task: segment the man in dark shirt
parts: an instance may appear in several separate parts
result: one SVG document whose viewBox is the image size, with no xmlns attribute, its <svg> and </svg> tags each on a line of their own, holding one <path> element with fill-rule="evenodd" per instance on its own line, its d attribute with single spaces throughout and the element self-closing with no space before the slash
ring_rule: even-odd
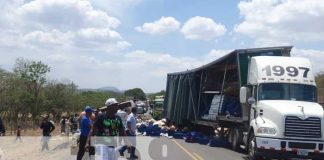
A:
<svg viewBox="0 0 324 160">
<path fill-rule="evenodd" d="M 116 115 L 116 113 L 118 109 L 119 108 L 118 103 L 114 98 L 111 98 L 106 101 L 106 107 L 102 114 L 99 114 L 95 121 L 94 125 L 94 129 L 96 132 L 95 144 L 100 147 L 97 149 L 103 151 L 102 155 L 103 159 L 109 159 L 107 160 L 115 159 L 115 148 L 117 145 L 117 136 L 125 136 L 124 126 L 120 117 Z M 109 155 L 104 155 L 107 154 Z"/>
<path fill-rule="evenodd" d="M 0 116 L 0 136 L 4 136 L 5 134 L 5 128 L 1 118 Z"/>
<path fill-rule="evenodd" d="M 48 143 L 50 135 L 51 137 L 50 133 L 55 129 L 55 126 L 49 121 L 48 120 L 48 116 L 46 115 L 43 120 L 42 125 L 41 123 L 40 127 L 43 131 L 43 135 L 42 142 L 43 140 L 42 151 L 45 150 L 43 149 L 49 150 Z"/>
</svg>

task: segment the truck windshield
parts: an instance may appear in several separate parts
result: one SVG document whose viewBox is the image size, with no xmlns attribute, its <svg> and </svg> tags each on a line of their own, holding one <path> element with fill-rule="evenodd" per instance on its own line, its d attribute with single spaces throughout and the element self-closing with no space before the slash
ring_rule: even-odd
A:
<svg viewBox="0 0 324 160">
<path fill-rule="evenodd" d="M 290 100 L 301 101 L 316 102 L 316 87 L 311 85 L 299 84 L 279 83 L 264 83 L 259 85 L 259 94 L 258 96 L 259 100 Z"/>
</svg>

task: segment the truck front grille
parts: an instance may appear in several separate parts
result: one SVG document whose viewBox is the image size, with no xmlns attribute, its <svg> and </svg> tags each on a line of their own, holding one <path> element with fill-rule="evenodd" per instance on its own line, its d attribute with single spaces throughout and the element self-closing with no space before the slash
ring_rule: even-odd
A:
<svg viewBox="0 0 324 160">
<path fill-rule="evenodd" d="M 319 118 L 314 117 L 310 117 L 304 120 L 298 117 L 294 116 L 287 116 L 285 120 L 285 136 L 290 137 L 312 138 L 321 138 L 321 119 Z"/>
</svg>

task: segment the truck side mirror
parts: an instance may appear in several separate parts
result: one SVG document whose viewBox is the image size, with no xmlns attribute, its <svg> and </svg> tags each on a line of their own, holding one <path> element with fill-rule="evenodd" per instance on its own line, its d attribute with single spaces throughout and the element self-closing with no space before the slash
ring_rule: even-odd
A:
<svg viewBox="0 0 324 160">
<path fill-rule="evenodd" d="M 253 104 L 254 104 L 256 100 L 255 99 L 254 97 L 250 97 L 248 100 L 248 104 L 252 105 Z"/>
<path fill-rule="evenodd" d="M 246 87 L 245 87 L 241 87 L 240 92 L 240 103 L 244 104 L 248 103 L 248 96 L 249 98 L 251 93 L 250 88 Z"/>
</svg>

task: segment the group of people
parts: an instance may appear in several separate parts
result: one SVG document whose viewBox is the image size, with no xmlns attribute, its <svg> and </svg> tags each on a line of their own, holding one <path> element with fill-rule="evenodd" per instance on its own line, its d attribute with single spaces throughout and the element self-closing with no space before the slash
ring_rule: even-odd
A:
<svg viewBox="0 0 324 160">
<path fill-rule="evenodd" d="M 94 152 L 92 151 L 98 152 L 98 154 L 102 159 L 115 160 L 116 154 L 117 153 L 121 154 L 119 155 L 124 157 L 124 153 L 127 149 L 129 151 L 130 155 L 129 159 L 136 159 L 139 157 L 135 154 L 136 138 L 135 140 L 136 132 L 136 119 L 137 107 L 131 107 L 121 108 L 119 104 L 115 98 L 110 98 L 105 102 L 105 106 L 100 109 L 93 110 L 90 106 L 86 106 L 83 112 L 79 115 L 74 115 L 73 119 L 70 119 L 71 123 L 70 127 L 71 131 L 75 131 L 79 127 L 80 131 L 81 131 L 79 139 L 79 150 L 77 156 L 77 160 L 81 160 L 83 158 L 85 151 Z M 51 132 L 53 132 L 55 128 L 53 122 L 49 121 L 48 116 L 45 116 L 40 126 L 43 131 L 42 146 L 42 151 L 49 150 L 48 143 L 51 136 Z M 67 126 L 64 125 L 68 119 L 61 120 L 61 130 L 62 132 L 66 131 Z M 18 136 L 16 136 L 20 138 L 20 131 Z"/>
<path fill-rule="evenodd" d="M 130 108 L 120 108 L 119 104 L 115 98 L 108 98 L 105 104 L 105 107 L 100 110 L 101 113 L 97 113 L 95 117 L 93 117 L 93 109 L 88 106 L 84 109 L 85 114 L 80 118 L 80 126 L 81 132 L 79 140 L 79 150 L 77 156 L 77 160 L 81 160 L 86 150 L 90 150 L 94 148 L 95 152 L 99 152 L 102 159 L 114 160 L 117 150 L 118 150 L 121 156 L 124 156 L 124 152 L 128 149 L 130 154 L 130 159 L 135 159 L 139 158 L 135 154 L 135 148 L 136 142 L 135 138 L 136 128 L 136 107 Z M 119 139 L 118 143 L 119 142 L 124 141 L 124 145 L 120 147 L 117 147 L 117 139 Z"/>
<path fill-rule="evenodd" d="M 62 117 L 61 121 L 60 119 L 61 133 L 63 135 L 69 135 L 70 132 L 73 133 L 77 131 L 78 127 L 78 123 L 79 115 L 77 114 L 73 115 L 75 116 L 67 117 Z"/>
</svg>

